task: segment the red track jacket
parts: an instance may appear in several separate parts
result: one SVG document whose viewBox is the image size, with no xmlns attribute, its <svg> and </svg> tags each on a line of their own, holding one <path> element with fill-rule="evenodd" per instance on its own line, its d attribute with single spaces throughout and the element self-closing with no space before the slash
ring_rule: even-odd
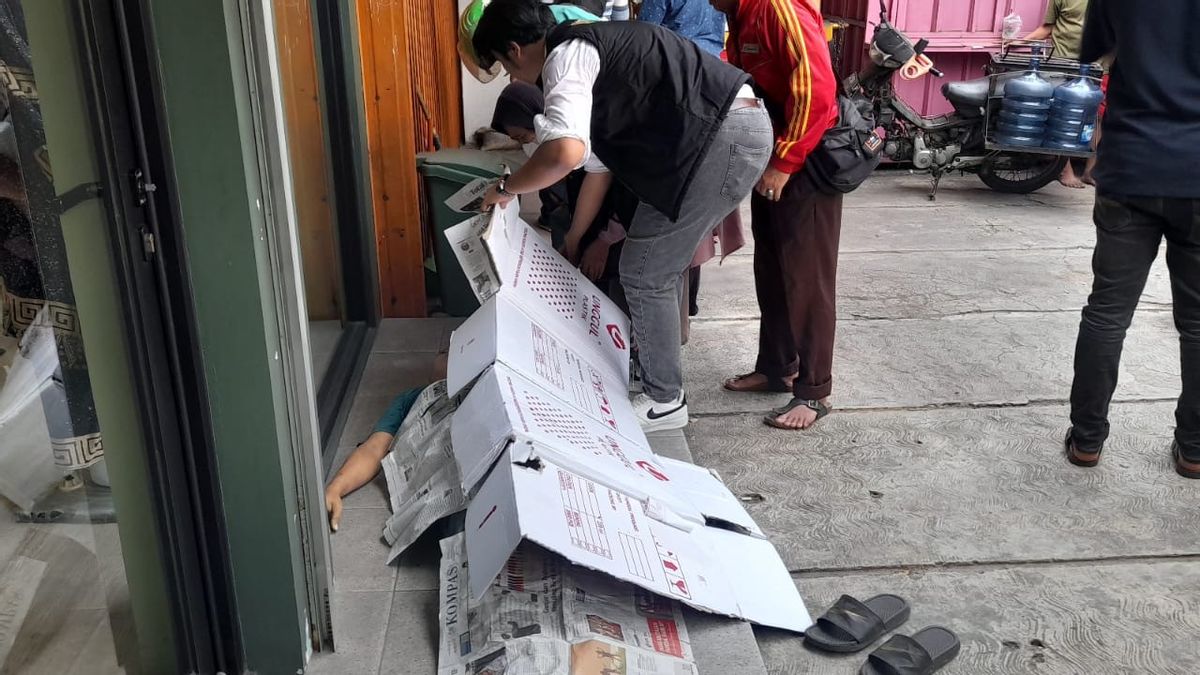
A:
<svg viewBox="0 0 1200 675">
<path fill-rule="evenodd" d="M 834 125 L 838 119 L 837 87 L 820 14 L 805 0 L 740 0 L 736 16 L 729 21 L 728 60 L 745 71 L 753 78 L 759 94 L 765 98 L 775 123 L 776 141 L 771 166 L 790 175 L 801 169 L 808 155 L 818 144 L 824 132 Z"/>
</svg>

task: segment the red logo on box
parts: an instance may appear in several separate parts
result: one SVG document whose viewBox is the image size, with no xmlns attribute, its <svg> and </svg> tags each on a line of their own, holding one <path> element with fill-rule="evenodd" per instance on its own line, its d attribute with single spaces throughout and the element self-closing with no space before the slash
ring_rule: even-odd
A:
<svg viewBox="0 0 1200 675">
<path fill-rule="evenodd" d="M 608 324 L 607 327 L 608 332 L 614 344 L 618 349 L 623 350 L 626 348 L 626 344 L 619 327 L 615 324 Z"/>
<path fill-rule="evenodd" d="M 669 478 L 650 463 L 644 460 L 638 460 L 636 464 L 655 478 L 661 481 L 669 481 Z"/>
</svg>

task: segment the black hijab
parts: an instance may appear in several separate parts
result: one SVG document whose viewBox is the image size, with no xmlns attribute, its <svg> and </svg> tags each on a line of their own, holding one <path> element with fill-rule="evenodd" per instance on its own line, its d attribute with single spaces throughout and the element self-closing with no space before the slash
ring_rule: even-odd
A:
<svg viewBox="0 0 1200 675">
<path fill-rule="evenodd" d="M 544 100 L 542 92 L 538 87 L 520 82 L 513 82 L 506 86 L 498 98 L 495 108 L 491 128 L 502 133 L 509 128 L 534 129 L 534 117 L 544 112 Z"/>
</svg>

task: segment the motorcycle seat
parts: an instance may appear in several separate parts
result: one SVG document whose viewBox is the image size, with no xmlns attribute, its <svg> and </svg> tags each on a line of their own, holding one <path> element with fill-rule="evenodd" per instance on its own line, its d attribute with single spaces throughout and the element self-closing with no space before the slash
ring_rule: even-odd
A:
<svg viewBox="0 0 1200 675">
<path fill-rule="evenodd" d="M 948 82 L 942 85 L 942 94 L 949 101 L 957 106 L 961 106 L 982 108 L 986 105 L 989 89 L 989 79 L 985 77 L 973 80 L 958 82 Z"/>
</svg>

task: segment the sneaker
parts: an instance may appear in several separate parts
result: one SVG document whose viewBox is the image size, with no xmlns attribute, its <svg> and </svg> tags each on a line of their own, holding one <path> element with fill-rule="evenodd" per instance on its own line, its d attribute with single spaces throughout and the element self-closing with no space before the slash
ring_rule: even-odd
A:
<svg viewBox="0 0 1200 675">
<path fill-rule="evenodd" d="M 682 429 L 688 424 L 689 418 L 685 392 L 681 392 L 675 400 L 660 404 L 644 394 L 637 394 L 632 401 L 634 412 L 644 432 L 648 433 L 656 431 Z"/>
</svg>

